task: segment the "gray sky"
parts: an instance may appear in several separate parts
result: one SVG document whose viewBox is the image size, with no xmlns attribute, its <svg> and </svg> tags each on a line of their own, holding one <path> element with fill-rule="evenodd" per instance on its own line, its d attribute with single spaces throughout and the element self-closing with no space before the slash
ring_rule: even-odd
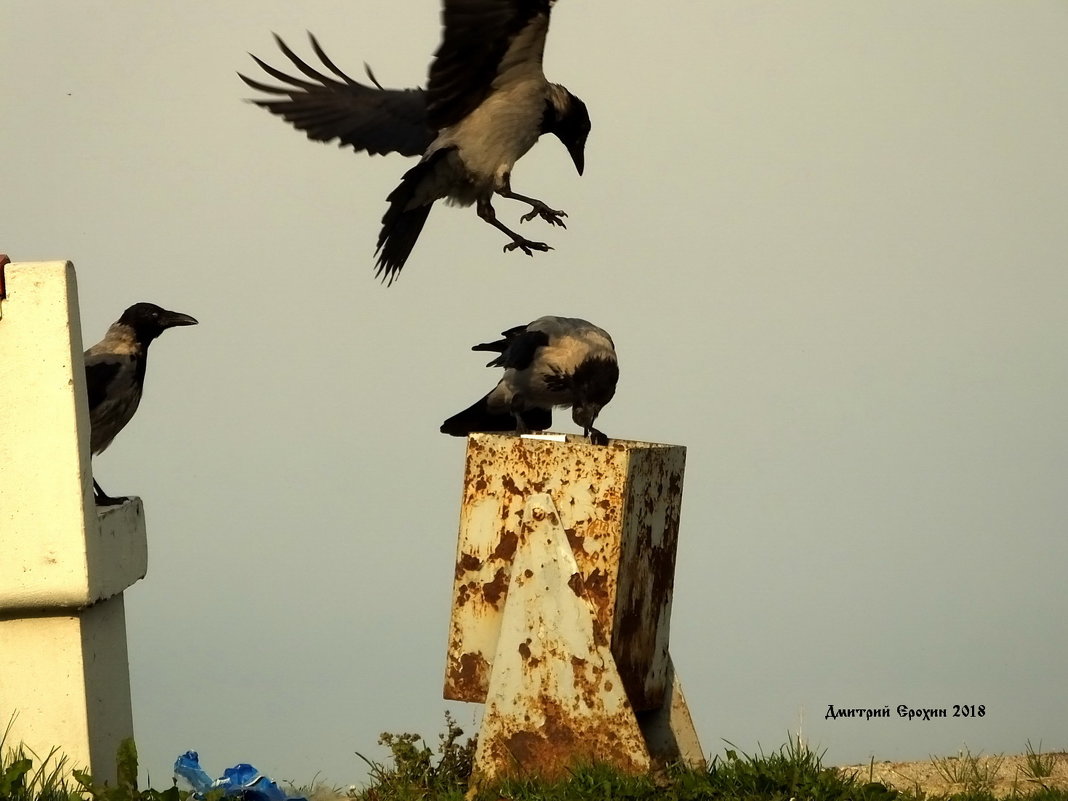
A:
<svg viewBox="0 0 1068 801">
<path fill-rule="evenodd" d="M 399 281 L 388 290 L 372 278 L 372 255 L 385 198 L 410 162 L 318 145 L 251 104 L 235 71 L 255 71 L 247 50 L 280 64 L 272 30 L 307 55 L 306 29 L 355 77 L 366 60 L 387 85 L 419 85 L 439 37 L 438 0 L 278 0 L 160 3 L 3 0 L 0 30 L 0 248 L 16 260 L 72 259 L 78 270 L 85 344 L 93 343 L 128 304 L 146 299 L 199 317 L 199 327 L 168 332 L 154 347 L 146 396 L 137 417 L 95 467 L 108 492 L 143 496 L 149 527 L 150 575 L 126 594 L 136 729 L 144 769 L 161 788 L 178 753 L 197 748 L 209 773 L 246 760 L 277 779 L 361 781 L 379 731 L 418 731 L 435 743 L 446 707 L 470 728 L 479 708 L 440 699 L 464 446 L 436 428 L 497 380 L 469 345 L 547 313 L 586 317 L 613 333 L 623 369 L 618 394 L 598 423 L 610 436 L 687 445 L 688 457 L 671 646 L 705 750 L 776 748 L 799 726 L 832 764 L 972 751 L 1021 752 L 1026 741 L 1068 748 L 1064 629 L 1068 453 L 1068 270 L 1068 5 L 1062 2 L 690 2 L 632 3 L 562 0 L 555 9 L 545 69 L 588 103 L 594 123 L 582 179 L 559 142 L 548 137 L 517 166 L 513 186 L 569 213 L 567 231 L 529 222 L 523 231 L 556 247 L 533 258 L 500 252 L 505 239 L 467 210 L 438 206 Z M 824 720 L 827 707 L 986 705 L 986 717 L 925 722 Z M 500 200 L 497 213 L 513 225 L 524 207 Z"/>
</svg>

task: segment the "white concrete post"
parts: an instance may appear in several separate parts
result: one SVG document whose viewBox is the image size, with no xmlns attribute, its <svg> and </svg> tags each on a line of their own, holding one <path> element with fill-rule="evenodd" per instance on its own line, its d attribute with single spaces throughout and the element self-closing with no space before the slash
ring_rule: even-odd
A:
<svg viewBox="0 0 1068 801">
<path fill-rule="evenodd" d="M 133 736 L 123 592 L 147 572 L 147 543 L 142 504 L 136 497 L 118 506 L 95 508 L 89 454 L 89 427 L 75 271 L 69 262 L 10 263 L 4 268 L 0 304 L 0 729 L 15 715 L 7 746 L 23 743 L 43 759 L 55 746 L 68 758 L 67 769 L 87 768 L 96 779 L 115 781 L 115 753 L 122 739 Z"/>
<path fill-rule="evenodd" d="M 683 447 L 617 440 L 602 448 L 573 437 L 571 441 L 476 433 L 468 439 L 444 697 L 486 704 L 476 757 L 476 781 L 524 771 L 552 778 L 581 762 L 603 761 L 630 773 L 676 761 L 703 765 L 703 754 L 667 649 L 685 456 Z"/>
</svg>

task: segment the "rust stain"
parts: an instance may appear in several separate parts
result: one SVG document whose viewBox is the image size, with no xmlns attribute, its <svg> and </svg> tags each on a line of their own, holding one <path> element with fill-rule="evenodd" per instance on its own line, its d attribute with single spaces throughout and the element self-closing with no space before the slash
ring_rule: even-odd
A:
<svg viewBox="0 0 1068 801">
<path fill-rule="evenodd" d="M 502 598 L 506 594 L 508 583 L 508 574 L 503 567 L 497 570 L 492 581 L 482 585 L 482 593 L 484 600 L 496 609 L 500 609 L 499 605 Z"/>
<path fill-rule="evenodd" d="M 626 773 L 637 774 L 645 771 L 647 755 L 639 739 L 636 746 L 643 749 L 638 753 L 632 752 L 618 732 L 624 727 L 633 727 L 633 723 L 621 715 L 588 717 L 578 715 L 551 697 L 544 697 L 539 701 L 538 714 L 529 717 L 526 721 L 510 720 L 508 726 L 486 747 L 499 777 L 522 775 L 536 775 L 549 780 L 564 778 L 578 765 L 596 763 L 609 764 Z M 538 721 L 538 725 L 531 721 L 531 717 Z"/>
<path fill-rule="evenodd" d="M 584 597 L 584 583 L 581 574 L 576 572 L 569 579 L 567 583 L 576 596 L 580 597 Z"/>
<path fill-rule="evenodd" d="M 603 672 L 603 668 L 599 669 L 591 664 L 588 660 L 572 655 L 570 659 L 574 689 L 585 708 L 590 709 L 597 709 L 597 701 L 600 695 L 599 688 L 600 676 Z"/>
<path fill-rule="evenodd" d="M 543 660 L 540 657 L 534 656 L 530 646 L 532 641 L 529 637 L 517 647 L 518 652 L 523 660 L 528 670 L 535 670 L 540 666 Z M 529 715 L 525 715 L 525 719 L 529 721 Z"/>
<path fill-rule="evenodd" d="M 572 551 L 578 560 L 585 551 L 585 536 L 579 533 L 576 527 L 565 528 L 565 533 Z"/>
<path fill-rule="evenodd" d="M 504 474 L 501 479 L 504 490 L 508 493 L 514 495 L 518 495 L 522 494 L 522 490 L 517 485 L 510 474 Z"/>
<path fill-rule="evenodd" d="M 584 585 L 587 596 L 598 608 L 603 608 L 607 606 L 609 601 L 608 592 L 608 574 L 599 567 L 596 567 L 585 576 Z"/>
<path fill-rule="evenodd" d="M 446 678 L 445 697 L 454 700 L 477 702 L 484 701 L 488 683 L 490 669 L 487 660 L 478 652 L 467 652 L 460 655 L 458 659 L 450 662 L 449 672 Z"/>
<path fill-rule="evenodd" d="M 498 559 L 508 563 L 512 561 L 518 545 L 518 535 L 510 531 L 506 531 L 501 534 L 500 539 L 495 549 L 489 559 Z"/>
<path fill-rule="evenodd" d="M 463 553 L 460 558 L 457 565 L 457 579 L 461 578 L 464 572 L 476 571 L 481 567 L 482 563 L 480 559 L 473 554 Z"/>
</svg>

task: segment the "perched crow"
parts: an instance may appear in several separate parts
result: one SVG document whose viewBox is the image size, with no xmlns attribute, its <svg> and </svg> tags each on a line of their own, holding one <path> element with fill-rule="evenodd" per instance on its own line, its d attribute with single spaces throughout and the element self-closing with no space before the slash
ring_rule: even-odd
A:
<svg viewBox="0 0 1068 801">
<path fill-rule="evenodd" d="M 118 321 L 110 326 L 103 340 L 89 348 L 84 354 L 89 412 L 91 426 L 90 447 L 92 456 L 104 451 L 132 418 L 138 407 L 142 395 L 149 344 L 165 330 L 172 327 L 198 324 L 198 320 L 186 314 L 166 310 L 150 303 L 138 303 L 126 309 Z M 111 505 L 122 501 L 108 497 L 94 479 L 94 489 L 97 505 Z"/>
<path fill-rule="evenodd" d="M 607 437 L 592 426 L 601 409 L 614 397 L 619 371 L 613 341 L 607 332 L 583 319 L 547 316 L 528 324 L 502 332 L 503 340 L 476 345 L 471 349 L 501 353 L 486 366 L 505 367 L 505 375 L 491 392 L 467 409 L 446 420 L 441 427 L 441 432 L 461 437 L 473 432 L 492 432 L 544 430 L 552 425 L 552 406 L 572 407 L 572 417 L 594 444 L 607 444 Z"/>
<path fill-rule="evenodd" d="M 564 228 L 565 213 L 511 190 L 510 177 L 513 166 L 545 132 L 556 135 L 567 148 L 580 175 L 583 171 L 585 145 L 591 126 L 586 105 L 564 87 L 547 81 L 541 66 L 553 0 L 443 0 L 443 39 L 430 66 L 427 89 L 386 90 L 366 68 L 372 85 L 361 84 L 343 73 L 326 55 L 314 36 L 309 35 L 316 55 L 335 78 L 325 75 L 303 62 L 278 36 L 274 36 L 283 53 L 308 80 L 295 78 L 252 56 L 263 70 L 288 86 L 270 86 L 239 75 L 248 86 L 276 97 L 252 101 L 306 132 L 311 140 L 333 141 L 373 154 L 423 155 L 419 163 L 406 172 L 399 186 L 390 193 L 377 246 L 376 276 L 392 284 L 407 260 L 436 199 L 463 206 L 476 205 L 478 216 L 512 238 L 503 250 L 546 251 L 550 246 L 521 237 L 497 220 L 491 200 L 494 193 L 529 204 L 532 210 L 522 217 L 523 222 L 537 217 Z"/>
</svg>

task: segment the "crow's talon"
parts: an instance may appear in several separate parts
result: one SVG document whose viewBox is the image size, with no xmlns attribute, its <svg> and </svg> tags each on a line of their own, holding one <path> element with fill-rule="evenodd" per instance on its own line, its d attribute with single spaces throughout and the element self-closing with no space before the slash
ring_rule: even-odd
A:
<svg viewBox="0 0 1068 801">
<path fill-rule="evenodd" d="M 602 432 L 591 427 L 587 435 L 591 444 L 598 446 L 606 446 L 610 439 Z"/>
<path fill-rule="evenodd" d="M 533 251 L 546 252 L 553 249 L 545 243 L 522 239 L 518 239 L 504 246 L 503 251 L 508 252 L 516 249 L 520 249 L 529 256 L 533 256 Z"/>
<path fill-rule="evenodd" d="M 520 218 L 522 223 L 532 220 L 536 217 L 540 217 L 551 225 L 567 228 L 562 218 L 567 217 L 566 212 L 554 210 L 546 206 L 534 206 L 531 211 Z"/>
</svg>

